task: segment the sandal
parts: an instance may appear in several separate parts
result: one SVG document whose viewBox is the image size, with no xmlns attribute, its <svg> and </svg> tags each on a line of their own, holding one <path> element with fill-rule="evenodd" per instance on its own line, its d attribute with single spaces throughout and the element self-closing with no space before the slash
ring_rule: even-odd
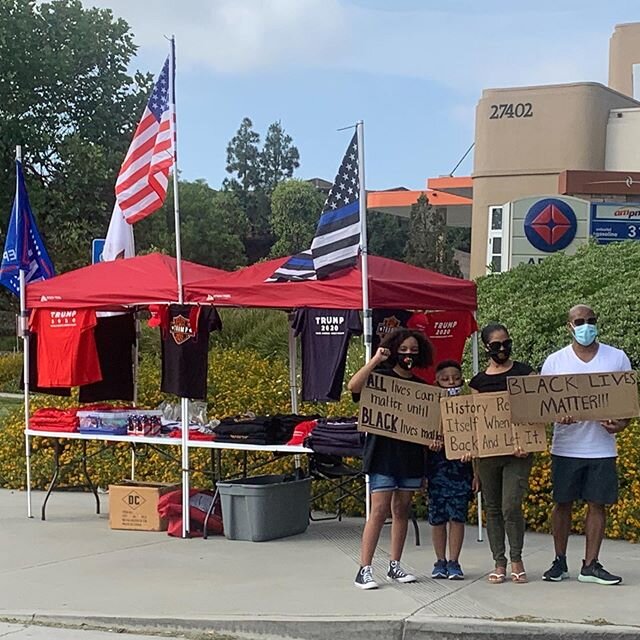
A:
<svg viewBox="0 0 640 640">
<path fill-rule="evenodd" d="M 489 574 L 488 578 L 488 582 L 492 584 L 502 584 L 505 582 L 506 578 L 506 574 L 504 573 L 493 572 Z"/>
<path fill-rule="evenodd" d="M 528 583 L 528 579 L 527 576 L 526 571 L 521 571 L 523 572 L 511 572 L 511 581 L 514 583 L 519 584 L 523 584 Z"/>
</svg>

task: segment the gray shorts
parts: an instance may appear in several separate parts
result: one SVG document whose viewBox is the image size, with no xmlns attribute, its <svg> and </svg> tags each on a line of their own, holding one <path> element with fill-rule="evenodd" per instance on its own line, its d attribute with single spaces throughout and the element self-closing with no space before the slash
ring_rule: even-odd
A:
<svg viewBox="0 0 640 640">
<path fill-rule="evenodd" d="M 616 457 L 587 459 L 552 455 L 552 468 L 553 500 L 557 503 L 568 503 L 578 500 L 603 505 L 610 505 L 616 503 L 618 499 L 618 483 Z"/>
</svg>

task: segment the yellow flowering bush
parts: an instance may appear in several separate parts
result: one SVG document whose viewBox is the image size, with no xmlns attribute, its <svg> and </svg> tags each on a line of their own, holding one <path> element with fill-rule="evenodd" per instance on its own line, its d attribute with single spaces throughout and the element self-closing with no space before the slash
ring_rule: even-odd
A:
<svg viewBox="0 0 640 640">
<path fill-rule="evenodd" d="M 209 375 L 208 414 L 210 418 L 239 414 L 249 410 L 259 414 L 290 413 L 288 364 L 280 358 L 269 359 L 251 349 L 223 348 L 210 352 Z M 620 500 L 609 511 L 607 536 L 640 542 L 640 473 L 637 466 L 640 453 L 640 422 L 634 421 L 618 438 L 619 454 Z M 11 410 L 0 422 L 0 486 L 13 488 L 25 488 L 24 429 L 23 409 L 19 406 Z M 550 532 L 550 516 L 552 508 L 550 454 L 536 454 L 530 479 L 529 492 L 524 504 L 525 517 L 530 530 Z M 97 442 L 86 442 L 87 452 L 91 457 L 88 465 L 91 478 L 98 486 L 105 487 L 130 476 L 131 450 L 127 443 L 107 445 Z M 163 482 L 180 482 L 179 447 L 164 447 L 160 450 L 171 455 L 171 459 L 147 447 L 139 448 L 136 465 L 136 479 Z M 142 357 L 138 378 L 140 406 L 155 407 L 168 397 L 160 391 L 160 367 L 158 358 L 152 354 Z M 32 483 L 35 488 L 44 489 L 51 478 L 54 451 L 52 442 L 39 438 L 32 438 Z M 82 487 L 86 483 L 79 464 L 68 464 L 80 457 L 82 443 L 60 440 L 64 447 L 60 457 L 64 466 L 60 479 L 60 486 Z M 191 449 L 192 487 L 210 487 L 212 451 L 203 449 Z M 338 404 L 301 404 L 300 413 L 339 416 L 356 416 L 357 410 L 347 392 Z M 293 468 L 293 457 L 274 458 L 269 454 L 248 454 L 248 467 L 271 461 L 260 473 L 290 472 Z M 241 476 L 245 457 L 241 452 L 225 451 L 221 458 L 221 477 Z M 75 406 L 78 400 L 33 395 L 32 408 Z M 361 500 L 349 497 L 341 503 L 346 514 L 361 515 L 365 508 Z M 19 373 L 20 361 L 13 356 L 0 356 L 0 371 L 13 367 Z M 575 509 L 573 530 L 583 533 L 584 507 Z M 333 511 L 335 495 L 329 494 L 315 506 Z M 416 502 L 418 513 L 424 515 L 424 497 L 418 495 Z M 359 359 L 350 355 L 348 372 L 356 369 Z M 474 502 L 470 510 L 471 522 L 477 518 Z M 318 482 L 313 491 L 320 492 L 324 485 Z M 4 358 L 12 358 L 11 365 L 5 365 Z"/>
</svg>

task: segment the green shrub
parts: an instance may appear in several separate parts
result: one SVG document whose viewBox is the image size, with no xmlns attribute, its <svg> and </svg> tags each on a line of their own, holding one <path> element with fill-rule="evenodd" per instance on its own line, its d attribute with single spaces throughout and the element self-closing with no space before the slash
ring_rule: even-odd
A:
<svg viewBox="0 0 640 640">
<path fill-rule="evenodd" d="M 506 324 L 514 340 L 514 356 L 539 368 L 550 353 L 568 344 L 570 336 L 566 327 L 567 312 L 574 304 L 585 303 L 593 306 L 599 318 L 599 329 L 602 341 L 623 349 L 628 355 L 635 369 L 640 366 L 640 333 L 636 329 L 636 321 L 640 313 L 640 244 L 630 241 L 601 246 L 592 244 L 581 248 L 574 257 L 558 253 L 551 256 L 538 265 L 521 265 L 508 272 L 488 275 L 478 280 L 479 325 L 495 321 Z"/>
</svg>

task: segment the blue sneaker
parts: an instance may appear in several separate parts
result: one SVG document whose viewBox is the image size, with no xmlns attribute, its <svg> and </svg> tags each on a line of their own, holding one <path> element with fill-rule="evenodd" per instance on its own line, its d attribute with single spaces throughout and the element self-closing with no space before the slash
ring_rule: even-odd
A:
<svg viewBox="0 0 640 640">
<path fill-rule="evenodd" d="M 449 574 L 448 573 L 448 565 L 446 560 L 437 560 L 433 568 L 431 576 L 434 579 L 447 579 Z"/>
<path fill-rule="evenodd" d="M 464 574 L 458 561 L 448 561 L 446 568 L 448 575 L 448 580 L 464 580 Z"/>
</svg>

